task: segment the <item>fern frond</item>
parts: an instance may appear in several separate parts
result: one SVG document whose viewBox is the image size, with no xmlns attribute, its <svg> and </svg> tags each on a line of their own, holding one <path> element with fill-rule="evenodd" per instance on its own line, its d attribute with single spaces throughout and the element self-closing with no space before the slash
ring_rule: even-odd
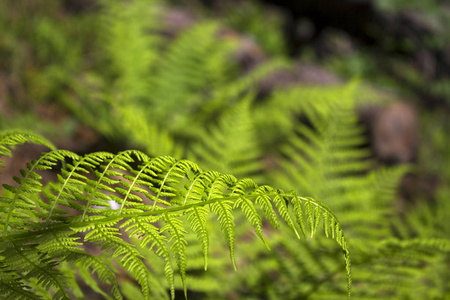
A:
<svg viewBox="0 0 450 300">
<path fill-rule="evenodd" d="M 52 150 L 56 150 L 56 148 L 50 141 L 43 137 L 35 133 L 29 131 L 23 130 L 11 129 L 9 130 L 4 130 L 0 131 L 0 157 L 5 156 L 11 156 L 11 152 L 9 148 L 13 146 L 28 143 L 40 144 Z M 0 159 L 0 167 L 4 167 L 4 160 Z"/>
<path fill-rule="evenodd" d="M 390 239 L 380 242 L 380 248 L 383 251 L 389 251 L 390 253 L 394 252 L 402 252 L 399 254 L 403 254 L 406 252 L 398 250 L 410 249 L 412 253 L 413 252 L 430 252 L 437 251 L 450 252 L 450 239 L 422 239 L 402 240 Z"/>
<path fill-rule="evenodd" d="M 97 284 L 92 278 L 90 273 L 92 273 L 96 273 L 101 282 L 107 283 L 112 285 L 111 292 L 112 296 L 116 299 L 122 299 L 122 297 L 118 284 L 115 273 L 111 269 L 106 266 L 104 261 L 101 258 L 89 255 L 82 255 L 79 259 L 75 261 L 74 267 L 82 272 L 85 282 L 92 282 L 91 285 L 95 285 Z M 92 270 L 91 272 L 88 270 Z"/>
<path fill-rule="evenodd" d="M 22 274 L 22 280 L 28 280 L 31 278 L 35 278 L 38 285 L 47 290 L 54 287 L 55 291 L 54 299 L 70 299 L 70 294 L 67 289 L 68 285 L 65 277 L 61 275 L 56 268 L 57 262 L 46 256 L 46 254 L 37 250 L 36 248 L 37 244 L 19 244 L 13 241 L 8 243 L 8 250 L 2 252 L 3 259 L 8 262 L 8 269 L 13 270 L 18 274 Z"/>
<path fill-rule="evenodd" d="M 181 276 L 184 293 L 187 299 L 186 271 L 187 263 L 186 249 L 187 243 L 185 236 L 186 231 L 183 226 L 182 222 L 179 218 L 180 216 L 176 214 L 164 214 L 164 220 L 166 224 L 161 228 L 161 232 L 167 232 L 169 236 L 169 242 L 171 242 L 170 249 L 173 253 L 176 259 L 177 265 Z"/>
<path fill-rule="evenodd" d="M 192 135 L 192 130 L 197 126 L 191 121 L 199 121 L 191 118 L 188 114 L 196 114 L 199 120 L 205 114 L 198 114 L 216 88 L 224 86 L 231 81 L 236 70 L 236 64 L 230 64 L 229 58 L 236 44 L 232 40 L 220 39 L 219 34 L 220 26 L 215 22 L 202 22 L 185 30 L 160 53 L 161 58 L 156 71 L 151 78 L 150 93 L 151 97 L 141 106 L 145 112 L 147 116 L 151 116 L 155 123 L 162 124 L 171 132 L 184 133 L 188 136 Z M 185 131 L 189 124 L 190 132 Z"/>
<path fill-rule="evenodd" d="M 103 6 L 101 29 L 102 46 L 105 51 L 107 56 L 111 61 L 110 65 L 118 76 L 114 85 L 115 98 L 122 102 L 133 101 L 147 97 L 150 87 L 147 75 L 155 66 L 158 56 L 156 49 L 161 44 L 162 40 L 156 33 L 161 26 L 160 17 L 161 6 L 157 5 L 151 1 L 134 0 L 128 3 L 122 2 L 111 3 L 107 1 L 102 1 Z"/>
<path fill-rule="evenodd" d="M 225 173 L 230 173 L 239 177 L 251 177 L 258 181 L 262 181 L 256 176 L 262 172 L 261 153 L 257 145 L 255 128 L 252 119 L 251 106 L 253 95 L 249 94 L 237 104 L 225 112 L 220 118 L 217 126 L 212 126 L 201 133 L 199 141 L 191 146 L 191 157 L 200 163 L 202 166 Z"/>
<path fill-rule="evenodd" d="M 38 207 L 37 201 L 40 201 L 36 198 L 42 190 L 42 185 L 40 182 L 41 176 L 36 172 L 40 170 L 48 170 L 57 165 L 58 162 L 64 162 L 66 158 L 75 159 L 79 156 L 69 151 L 63 150 L 56 150 L 42 154 L 40 158 L 27 164 L 28 171 L 21 170 L 22 179 L 17 177 L 15 179 L 20 186 L 16 187 L 8 185 L 3 186 L 14 195 L 10 198 L 4 196 L 0 205 L 2 208 L 0 215 L 3 215 L 2 221 L 3 235 L 10 227 L 23 226 L 29 226 L 30 224 L 25 223 L 29 218 L 34 219 L 32 222 L 36 221 L 35 218 L 39 216 L 34 209 Z"/>
<path fill-rule="evenodd" d="M 205 113 L 211 112 L 211 111 L 214 106 L 219 107 L 223 106 L 224 102 L 239 98 L 240 97 L 250 90 L 255 90 L 254 85 L 262 80 L 272 73 L 276 71 L 289 68 L 290 64 L 288 61 L 281 59 L 276 59 L 274 60 L 270 60 L 261 64 L 257 66 L 249 72 L 245 74 L 241 75 L 239 79 L 231 82 L 225 86 L 217 88 L 214 92 L 212 100 L 207 103 L 206 104 L 204 109 Z"/>
<path fill-rule="evenodd" d="M 244 214 L 253 227 L 258 237 L 259 237 L 269 250 L 270 250 L 270 248 L 264 236 L 262 220 L 257 211 L 253 202 L 248 199 L 244 198 L 240 198 L 235 202 L 234 206 L 237 207 L 241 206 L 241 208 Z"/>
<path fill-rule="evenodd" d="M 56 298 L 70 298 L 69 280 L 56 270 L 61 261 L 84 264 L 98 274 L 101 280 L 113 284 L 112 295 L 116 298 L 121 298 L 117 283 L 113 278 L 111 269 L 100 267 L 97 261 L 83 251 L 82 245 L 89 242 L 112 257 L 137 280 L 146 299 L 152 294 L 149 271 L 138 248 L 128 240 L 133 236 L 141 239 L 141 246 L 151 249 L 164 260 L 165 275 L 174 298 L 174 273 L 171 262 L 173 256 L 180 274 L 185 295 L 187 295 L 187 229 L 183 220 L 185 214 L 200 242 L 206 268 L 209 243 L 207 223 L 210 215 L 216 215 L 223 235 L 227 243 L 232 264 L 236 269 L 235 256 L 236 237 L 235 226 L 236 210 L 240 209 L 261 240 L 265 241 L 263 234 L 260 210 L 276 225 L 276 214 L 280 215 L 294 232 L 302 225 L 293 218 L 293 210 L 303 209 L 306 213 L 304 224 L 315 234 L 322 214 L 336 233 L 332 237 L 348 255 L 347 244 L 339 223 L 334 215 L 325 204 L 266 186 L 260 188 L 252 179 L 237 180 L 233 175 L 225 175 L 214 171 L 204 172 L 193 162 L 186 160 L 177 160 L 168 156 L 152 158 L 139 151 L 126 151 L 115 155 L 104 151 L 78 156 L 68 151 L 56 150 L 44 154 L 22 173 L 24 178 L 32 179 L 34 183 L 29 183 L 26 179 L 18 180 L 20 184 L 39 188 L 9 188 L 16 201 L 3 201 L 5 207 L 14 203 L 12 210 L 23 209 L 21 222 L 14 220 L 19 217 L 12 213 L 0 241 L 0 261 L 7 271 L 17 273 L 19 277 L 0 283 L 1 289 L 15 286 L 25 288 L 32 278 L 36 278 L 36 288 L 53 291 Z M 57 161 L 66 161 L 66 169 L 61 169 L 57 182 L 52 182 L 42 189 L 35 170 L 54 168 Z M 120 203 L 120 209 L 114 210 L 110 208 L 109 201 Z M 35 201 L 19 206 L 22 200 L 31 198 Z M 348 269 L 351 263 L 345 258 Z"/>
<path fill-rule="evenodd" d="M 207 208 L 203 207 L 193 207 L 191 212 L 189 213 L 188 218 L 191 223 L 191 227 L 197 236 L 197 237 L 201 242 L 202 249 L 204 260 L 204 268 L 206 272 L 208 264 L 209 238 L 208 233 L 206 226 L 208 212 Z"/>
<path fill-rule="evenodd" d="M 34 294 L 31 290 L 31 286 L 24 284 L 23 279 L 13 270 L 8 267 L 4 262 L 5 261 L 0 261 L 0 295 L 4 296 L 6 300 L 7 299 L 38 299 L 40 298 Z"/>
<path fill-rule="evenodd" d="M 113 106 L 122 121 L 121 124 L 123 126 L 122 130 L 129 133 L 132 137 L 133 143 L 143 147 L 147 153 L 155 156 L 164 155 L 170 155 L 176 157 L 182 157 L 182 148 L 176 143 L 172 134 L 167 130 L 156 124 L 149 122 L 149 113 L 141 107 L 134 104 L 126 103 L 120 103 Z"/>
</svg>

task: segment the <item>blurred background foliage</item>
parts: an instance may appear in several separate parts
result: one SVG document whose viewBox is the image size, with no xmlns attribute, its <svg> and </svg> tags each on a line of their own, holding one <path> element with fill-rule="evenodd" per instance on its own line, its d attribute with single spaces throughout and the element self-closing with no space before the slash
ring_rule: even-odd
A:
<svg viewBox="0 0 450 300">
<path fill-rule="evenodd" d="M 15 128 L 31 129 L 50 138 L 59 147 L 82 153 L 138 148 L 152 155 L 168 155 L 195 160 L 202 168 L 231 173 L 239 177 L 251 176 L 259 183 L 272 185 L 323 201 L 337 214 L 348 237 L 353 258 L 353 299 L 450 299 L 450 184 L 450 123 L 448 117 L 450 110 L 450 5 L 439 0 L 403 1 L 366 0 L 362 1 L 258 1 L 56 0 L 37 1 L 3 0 L 0 6 L 0 129 Z M 207 273 L 203 269 L 200 247 L 193 247 L 189 258 L 188 283 L 190 299 L 343 299 L 346 293 L 342 253 L 326 239 L 297 240 L 287 233 L 266 232 L 272 250 L 269 254 L 244 223 L 236 219 L 238 272 L 234 272 L 223 240 L 212 233 L 210 240 L 215 245 Z M 81 270 L 77 273 L 63 266 L 62 270 L 78 281 L 79 289 L 75 294 L 84 299 L 108 298 L 107 289 L 85 279 L 89 276 Z M 142 248 L 151 272 L 155 299 L 169 298 L 162 266 L 151 251 Z M 27 161 L 39 154 L 39 149 L 28 147 L 20 150 L 16 163 L 0 175 L 4 183 Z M 123 272 L 118 278 L 126 298 L 140 299 L 139 287 Z M 183 297 L 180 279 L 177 284 L 179 297 Z M 194 234 L 189 245 L 199 244 Z"/>
</svg>

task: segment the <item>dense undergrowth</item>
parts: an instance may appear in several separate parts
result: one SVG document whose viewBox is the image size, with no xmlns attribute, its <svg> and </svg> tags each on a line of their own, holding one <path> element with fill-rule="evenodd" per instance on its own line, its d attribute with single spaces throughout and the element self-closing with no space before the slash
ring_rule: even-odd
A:
<svg viewBox="0 0 450 300">
<path fill-rule="evenodd" d="M 2 202 L 1 293 L 12 297 L 11 290 L 17 291 L 17 298 L 37 297 L 120 298 L 119 293 L 132 299 L 183 297 L 184 292 L 191 299 L 338 299 L 347 296 L 346 269 L 342 249 L 351 251 L 353 288 L 352 299 L 445 299 L 450 296 L 449 275 L 450 263 L 448 186 L 444 184 L 431 199 L 416 199 L 415 203 L 400 207 L 397 195 L 399 182 L 405 173 L 440 172 L 443 182 L 450 179 L 448 171 L 442 167 L 450 158 L 447 148 L 448 137 L 438 133 L 440 119 L 424 116 L 429 134 L 418 165 L 380 166 L 374 161 L 365 130 L 358 121 L 356 110 L 368 100 L 369 90 L 362 79 L 344 84 L 324 87 L 295 85 L 260 93 L 266 78 L 290 67 L 277 16 L 266 17 L 260 7 L 248 5 L 244 16 L 231 11 L 221 19 L 194 18 L 178 29 L 169 27 L 165 21 L 172 8 L 159 1 L 99 1 L 97 7 L 82 14 L 73 14 L 64 10 L 60 0 L 51 0 L 46 7 L 18 1 L 3 1 L 0 5 L 2 35 L 0 42 L 2 76 L 8 75 L 9 88 L 1 95 L 6 105 L 1 129 L 17 127 L 32 129 L 56 141 L 73 136 L 80 124 L 105 137 L 112 149 L 81 150 L 87 155 L 56 149 L 39 137 L 30 140 L 51 147 L 52 151 L 29 163 L 13 185 L 4 185 Z M 252 34 L 270 56 L 246 71 L 239 59 L 245 41 L 226 26 L 233 26 Z M 66 116 L 56 121 L 43 119 L 34 113 L 33 108 L 54 104 Z M 59 164 L 50 166 L 59 174 L 57 182 L 49 182 L 37 169 L 46 169 L 54 160 L 66 161 L 65 170 Z M 33 133 L 18 141 L 8 131 L 1 136 L 2 145 L 9 147 L 29 140 Z M 336 215 L 346 238 L 345 242 L 332 233 L 333 219 Z M 302 223 L 292 224 L 302 207 L 306 235 L 300 241 L 294 237 L 302 234 Z M 262 20 L 272 20 L 269 26 L 262 32 L 256 24 Z M 443 163 L 424 164 L 431 157 L 438 157 Z M 213 203 L 215 199 L 223 199 L 225 206 L 218 209 Z M 264 184 L 320 201 L 268 188 Z M 33 244 L 23 241 L 34 234 L 38 234 Z M 312 239 L 320 220 L 324 228 Z M 308 205 L 309 201 L 320 203 L 318 211 Z M 137 234 L 138 238 L 127 235 L 123 230 Z M 208 206 L 192 204 L 207 200 Z M 274 203 L 272 209 L 261 203 Z M 135 147 L 142 151 L 124 151 Z M 277 217 L 286 220 L 278 225 Z M 64 275 L 60 281 L 54 274 Z M 197 192 L 189 195 L 192 186 Z"/>
</svg>

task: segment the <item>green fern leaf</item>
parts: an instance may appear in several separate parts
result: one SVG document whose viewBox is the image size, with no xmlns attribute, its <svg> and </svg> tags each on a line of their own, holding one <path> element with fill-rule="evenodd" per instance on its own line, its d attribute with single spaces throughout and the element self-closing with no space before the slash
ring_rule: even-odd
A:
<svg viewBox="0 0 450 300">
<path fill-rule="evenodd" d="M 275 196 L 273 200 L 276 205 L 277 208 L 280 215 L 285 221 L 290 228 L 294 231 L 298 239 L 300 236 L 298 232 L 295 227 L 294 222 L 291 217 L 289 213 L 288 208 L 286 204 L 286 199 L 282 196 L 283 192 L 284 191 L 278 190 L 277 192 L 277 196 Z"/>
<path fill-rule="evenodd" d="M 181 221 L 176 214 L 172 214 L 169 216 L 168 214 L 164 214 L 164 220 L 166 224 L 161 229 L 162 232 L 168 232 L 170 237 L 168 241 L 173 243 L 170 246 L 171 251 L 174 253 L 179 271 L 181 276 L 185 296 L 187 299 L 186 269 L 187 263 L 186 248 L 187 242 L 185 236 L 186 231 L 183 226 Z"/>
<path fill-rule="evenodd" d="M 301 205 L 307 213 L 307 225 L 315 232 L 319 224 L 321 214 L 326 213 L 334 233 L 333 237 L 348 255 L 346 240 L 339 223 L 333 213 L 322 203 L 266 186 L 260 187 L 250 178 L 238 180 L 232 175 L 224 175 L 214 171 L 204 172 L 193 162 L 186 160 L 178 160 L 167 156 L 152 158 L 138 151 L 125 151 L 116 155 L 100 152 L 80 156 L 59 150 L 45 153 L 25 171 L 21 172 L 22 178 L 16 178 L 20 187 L 8 187 L 11 197 L 3 197 L 2 207 L 14 206 L 17 213 L 12 213 L 0 241 L 0 265 L 4 268 L 0 290 L 11 296 L 15 289 L 32 287 L 36 290 L 54 292 L 54 297 L 63 299 L 72 297 L 69 278 L 57 270 L 61 261 L 83 265 L 99 275 L 100 279 L 113 285 L 111 292 L 114 298 L 121 299 L 119 288 L 110 268 L 99 266 L 100 261 L 83 251 L 82 246 L 89 243 L 116 261 L 134 277 L 140 285 L 144 297 L 148 299 L 152 294 L 152 278 L 137 245 L 130 243 L 130 238 L 137 237 L 142 247 L 148 248 L 164 260 L 164 272 L 173 298 L 175 294 L 174 273 L 171 263 L 171 257 L 175 258 L 184 292 L 187 297 L 187 229 L 183 221 L 185 215 L 200 243 L 206 269 L 209 243 L 207 223 L 210 215 L 216 215 L 223 235 L 228 245 L 231 262 L 236 270 L 235 254 L 236 238 L 235 210 L 240 209 L 249 224 L 266 246 L 259 207 L 274 226 L 279 226 L 274 207 L 289 226 L 298 235 L 289 203 L 294 203 L 294 213 Z M 66 169 L 60 170 L 57 182 L 52 182 L 42 188 L 36 170 L 53 168 L 61 160 L 67 160 Z M 110 208 L 108 204 L 112 199 L 122 206 L 116 210 Z M 347 256 L 346 261 L 349 276 L 350 262 Z M 24 218 L 19 222 L 14 219 L 20 217 Z M 1 213 L 9 213 L 8 208 Z M 302 228 L 301 221 L 296 223 Z M 8 277 L 8 272 L 15 274 Z"/>
</svg>

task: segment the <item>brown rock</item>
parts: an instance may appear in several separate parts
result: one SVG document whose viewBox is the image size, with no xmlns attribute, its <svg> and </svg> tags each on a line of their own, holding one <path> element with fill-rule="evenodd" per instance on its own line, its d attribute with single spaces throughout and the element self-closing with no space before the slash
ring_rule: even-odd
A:
<svg viewBox="0 0 450 300">
<path fill-rule="evenodd" d="M 162 19 L 163 24 L 162 28 L 164 29 L 162 33 L 172 38 L 177 36 L 180 32 L 193 25 L 197 21 L 195 16 L 187 10 L 182 9 L 178 9 L 172 8 L 174 9 L 169 9 L 165 10 Z"/>
<path fill-rule="evenodd" d="M 260 94 L 263 96 L 269 94 L 274 89 L 279 87 L 283 88 L 292 86 L 296 84 L 321 85 L 329 85 L 341 83 L 343 81 L 334 74 L 314 64 L 303 62 L 298 62 L 294 69 L 289 70 L 285 69 L 274 72 L 267 76 L 259 85 Z"/>
<path fill-rule="evenodd" d="M 416 158 L 419 136 L 419 129 L 417 113 L 412 106 L 404 102 L 397 102 L 393 104 L 385 107 L 377 107 L 371 106 L 360 109 L 359 114 L 362 122 L 366 124 L 371 134 L 371 142 L 375 156 L 380 162 L 392 164 L 413 162 Z"/>
</svg>

